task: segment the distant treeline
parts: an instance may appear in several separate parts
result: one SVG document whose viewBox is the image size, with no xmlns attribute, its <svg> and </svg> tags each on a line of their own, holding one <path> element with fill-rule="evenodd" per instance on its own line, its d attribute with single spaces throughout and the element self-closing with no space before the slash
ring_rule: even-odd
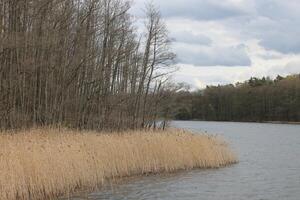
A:
<svg viewBox="0 0 300 200">
<path fill-rule="evenodd" d="M 203 90 L 195 92 L 182 91 L 177 93 L 173 113 L 174 118 L 181 120 L 188 120 L 193 119 L 215 121 L 248 121 L 252 122 L 273 121 L 281 121 L 300 122 L 300 74 L 284 77 L 278 76 L 274 81 L 269 78 L 253 78 L 243 83 L 237 83 L 236 85 L 210 86 Z"/>
<path fill-rule="evenodd" d="M 165 25 L 161 19 L 159 11 L 152 5 L 148 5 L 145 10 L 144 32 L 141 34 L 134 25 L 135 21 L 129 12 L 131 1 L 121 0 L 26 0 L 19 1 L 7 0 L 0 0 L 0 128 L 12 128 L 27 127 L 35 125 L 54 125 L 58 124 L 76 128 L 99 129 L 131 129 L 147 127 L 151 126 L 163 109 L 168 94 L 164 92 L 168 73 L 173 70 L 169 68 L 174 59 L 174 55 L 169 49 L 170 42 Z"/>
</svg>

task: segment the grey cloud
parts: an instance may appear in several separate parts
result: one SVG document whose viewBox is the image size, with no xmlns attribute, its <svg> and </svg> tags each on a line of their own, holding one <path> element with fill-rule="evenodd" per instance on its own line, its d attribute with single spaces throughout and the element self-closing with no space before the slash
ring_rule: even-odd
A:
<svg viewBox="0 0 300 200">
<path fill-rule="evenodd" d="M 242 15 L 245 13 L 237 8 L 230 5 L 221 4 L 219 0 L 153 0 L 154 4 L 159 7 L 164 18 L 165 17 L 188 18 L 196 20 L 215 20 L 227 18 Z M 143 7 L 144 2 L 141 0 L 137 0 L 138 7 Z M 135 7 L 133 13 L 140 13 Z"/>
<path fill-rule="evenodd" d="M 196 49 L 190 48 L 187 46 L 178 47 L 176 50 L 177 50 L 177 54 L 178 56 L 179 62 L 185 64 L 189 64 L 197 66 L 226 66 L 230 67 L 235 66 L 250 66 L 251 64 L 251 60 L 248 55 L 243 44 L 238 46 L 235 46 L 223 48 L 217 47 L 206 49 L 205 50 L 201 49 Z"/>
<path fill-rule="evenodd" d="M 241 29 L 243 33 L 260 41 L 260 45 L 269 50 L 273 50 L 277 51 L 281 53 L 288 54 L 294 53 L 295 54 L 300 53 L 300 11 L 299 13 L 300 6 L 300 2 L 297 0 L 284 1 L 274 0 L 267 0 L 263 1 L 259 0 L 256 0 L 256 15 L 248 16 L 248 18 L 241 18 L 237 17 L 235 20 L 236 27 L 231 27 L 238 30 Z"/>
<path fill-rule="evenodd" d="M 256 10 L 251 13 L 246 13 L 230 4 L 216 4 L 216 1 L 212 0 L 189 0 L 185 1 L 179 0 L 170 1 L 166 0 L 158 4 L 161 6 L 163 14 L 168 17 L 175 17 L 190 18 L 196 20 L 210 20 L 227 19 L 235 24 L 230 27 L 234 31 L 241 32 L 251 38 L 255 38 L 260 41 L 260 45 L 269 50 L 274 50 L 286 54 L 295 54 L 300 53 L 300 4 L 300 0 L 291 0 L 287 1 L 277 0 L 254 0 L 255 4 L 254 9 Z M 189 43 L 196 39 L 191 37 L 186 39 L 185 43 Z M 227 23 L 223 20 L 218 23 Z"/>
<path fill-rule="evenodd" d="M 280 52 L 285 53 L 300 53 L 300 37 L 299 39 L 300 31 L 300 14 L 299 10 L 300 8 L 300 4 L 298 0 L 298 4 L 294 4 L 295 1 L 291 0 L 292 1 L 279 1 L 275 0 L 272 2 L 268 1 L 269 4 L 263 4 L 258 1 L 258 10 L 259 14 L 270 18 L 274 22 L 263 28 L 259 30 L 259 35 L 261 39 L 260 44 L 268 49 L 273 49 Z"/>
<path fill-rule="evenodd" d="M 267 49 L 274 50 L 278 51 L 279 52 L 287 54 L 292 53 L 300 53 L 300 41 L 299 34 L 295 35 L 293 34 L 289 34 L 277 32 L 274 31 L 274 33 L 268 34 L 263 35 L 261 39 L 260 44 L 261 45 Z"/>
<path fill-rule="evenodd" d="M 260 45 L 267 49 L 277 51 L 285 54 L 294 53 L 300 53 L 300 23 L 298 22 L 294 23 L 294 22 L 288 20 L 280 21 L 265 21 L 263 22 L 258 18 L 253 19 L 251 25 L 246 25 L 245 30 L 250 37 L 256 38 L 260 41 Z"/>
<path fill-rule="evenodd" d="M 214 20 L 215 23 L 219 23 L 225 27 L 227 31 L 236 34 L 240 34 L 242 40 L 258 40 L 261 46 L 268 50 L 273 50 L 285 54 L 300 54 L 300 0 L 290 0 L 286 1 L 282 0 L 252 0 L 254 6 L 249 6 L 249 10 L 246 11 L 238 7 L 229 1 L 209 0 L 154 0 L 154 3 L 160 8 L 162 15 L 167 18 L 172 17 L 190 19 L 198 21 L 205 21 Z M 175 33 L 175 37 L 179 43 L 180 42 L 190 44 L 207 45 L 211 45 L 212 41 L 208 38 L 184 33 Z M 247 7 L 247 1 L 241 1 L 240 3 L 241 7 Z M 145 0 L 137 0 L 142 8 Z"/>
<path fill-rule="evenodd" d="M 262 16 L 278 21 L 283 21 L 288 19 L 291 20 L 296 19 L 300 17 L 299 9 L 300 5 L 299 0 L 290 0 L 286 1 L 278 0 L 255 0 L 255 6 L 257 13 L 257 15 Z"/>
<path fill-rule="evenodd" d="M 203 45 L 208 46 L 212 44 L 212 40 L 208 37 L 204 35 L 197 35 L 190 33 L 192 32 L 185 31 L 181 31 L 183 32 L 177 32 L 171 33 L 171 37 L 175 39 L 176 42 L 179 42 L 188 44 L 192 44 Z"/>
<path fill-rule="evenodd" d="M 197 1 L 193 0 L 195 1 L 189 1 L 189 4 L 185 1 L 179 1 L 172 3 L 172 5 L 167 6 L 163 6 L 161 7 L 163 15 L 163 16 L 168 17 L 177 17 L 190 18 L 196 20 L 211 20 L 222 19 L 230 17 L 238 16 L 244 14 L 239 10 L 235 9 L 231 7 L 227 7 L 215 4 L 212 4 L 208 1 Z"/>
</svg>

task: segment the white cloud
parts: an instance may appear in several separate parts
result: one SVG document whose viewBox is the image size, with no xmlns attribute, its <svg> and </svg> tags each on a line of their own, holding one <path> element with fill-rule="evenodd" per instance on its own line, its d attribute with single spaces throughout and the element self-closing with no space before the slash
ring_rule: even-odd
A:
<svg viewBox="0 0 300 200">
<path fill-rule="evenodd" d="M 209 67 L 211 66 L 203 67 L 198 67 L 191 65 L 181 65 L 180 69 L 175 75 L 175 79 L 186 82 L 190 84 L 196 88 L 203 88 L 207 85 L 229 84 L 231 83 L 242 82 L 246 80 L 250 79 L 250 77 L 259 77 L 268 76 L 274 78 L 278 75 L 286 76 L 286 75 L 298 73 L 300 72 L 300 60 L 299 56 L 291 56 L 278 59 L 270 59 L 267 61 L 262 60 L 258 58 L 254 60 L 253 66 L 249 67 L 227 67 L 221 66 Z"/>
<path fill-rule="evenodd" d="M 232 83 L 239 81 L 244 81 L 248 79 L 252 76 L 269 76 L 274 77 L 278 74 L 283 75 L 294 73 L 300 73 L 300 0 L 294 0 L 285 1 L 281 0 L 226 0 L 222 1 L 216 0 L 162 0 L 164 1 L 154 0 L 154 3 L 160 7 L 168 27 L 171 36 L 176 39 L 173 48 L 177 54 L 180 62 L 181 70 L 175 74 L 175 81 L 185 81 L 191 84 L 195 87 L 202 87 L 206 85 Z M 136 12 L 144 5 L 145 0 L 137 0 L 135 11 Z"/>
</svg>

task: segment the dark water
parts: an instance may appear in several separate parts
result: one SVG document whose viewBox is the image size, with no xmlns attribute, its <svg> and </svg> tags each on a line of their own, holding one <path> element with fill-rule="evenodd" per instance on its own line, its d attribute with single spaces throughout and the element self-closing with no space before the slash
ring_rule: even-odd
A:
<svg viewBox="0 0 300 200">
<path fill-rule="evenodd" d="M 109 186 L 101 191 L 87 195 L 86 197 L 73 198 L 73 200 L 90 199 L 96 200 L 105 199 L 127 199 L 148 200 L 152 199 L 175 200 L 256 200 L 300 200 L 300 125 L 265 124 L 249 123 L 205 122 L 189 122 L 191 121 L 179 122 L 175 121 L 172 125 L 177 127 L 190 129 L 192 130 L 222 135 L 231 145 L 239 155 L 240 163 L 236 165 L 222 169 L 212 170 L 195 170 L 188 172 L 182 172 L 170 175 L 144 177 L 131 179 L 117 185 Z"/>
</svg>

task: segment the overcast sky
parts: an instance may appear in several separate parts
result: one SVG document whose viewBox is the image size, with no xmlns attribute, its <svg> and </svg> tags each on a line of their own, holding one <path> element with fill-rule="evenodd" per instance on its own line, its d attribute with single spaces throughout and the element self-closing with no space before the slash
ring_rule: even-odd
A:
<svg viewBox="0 0 300 200">
<path fill-rule="evenodd" d="M 207 85 L 211 85 L 233 83 L 246 80 L 253 76 L 259 77 L 266 76 L 274 77 L 278 74 L 283 75 L 294 73 L 300 73 L 300 0 L 190 0 L 153 0 L 154 4 L 159 8 L 166 23 L 171 37 L 176 40 L 173 44 L 173 48 L 178 57 L 180 69 L 173 77 L 176 82 L 186 82 L 190 84 L 195 88 L 202 88 Z M 131 12 L 138 18 L 142 17 L 144 7 L 146 0 L 134 0 L 133 8 Z"/>
</svg>

